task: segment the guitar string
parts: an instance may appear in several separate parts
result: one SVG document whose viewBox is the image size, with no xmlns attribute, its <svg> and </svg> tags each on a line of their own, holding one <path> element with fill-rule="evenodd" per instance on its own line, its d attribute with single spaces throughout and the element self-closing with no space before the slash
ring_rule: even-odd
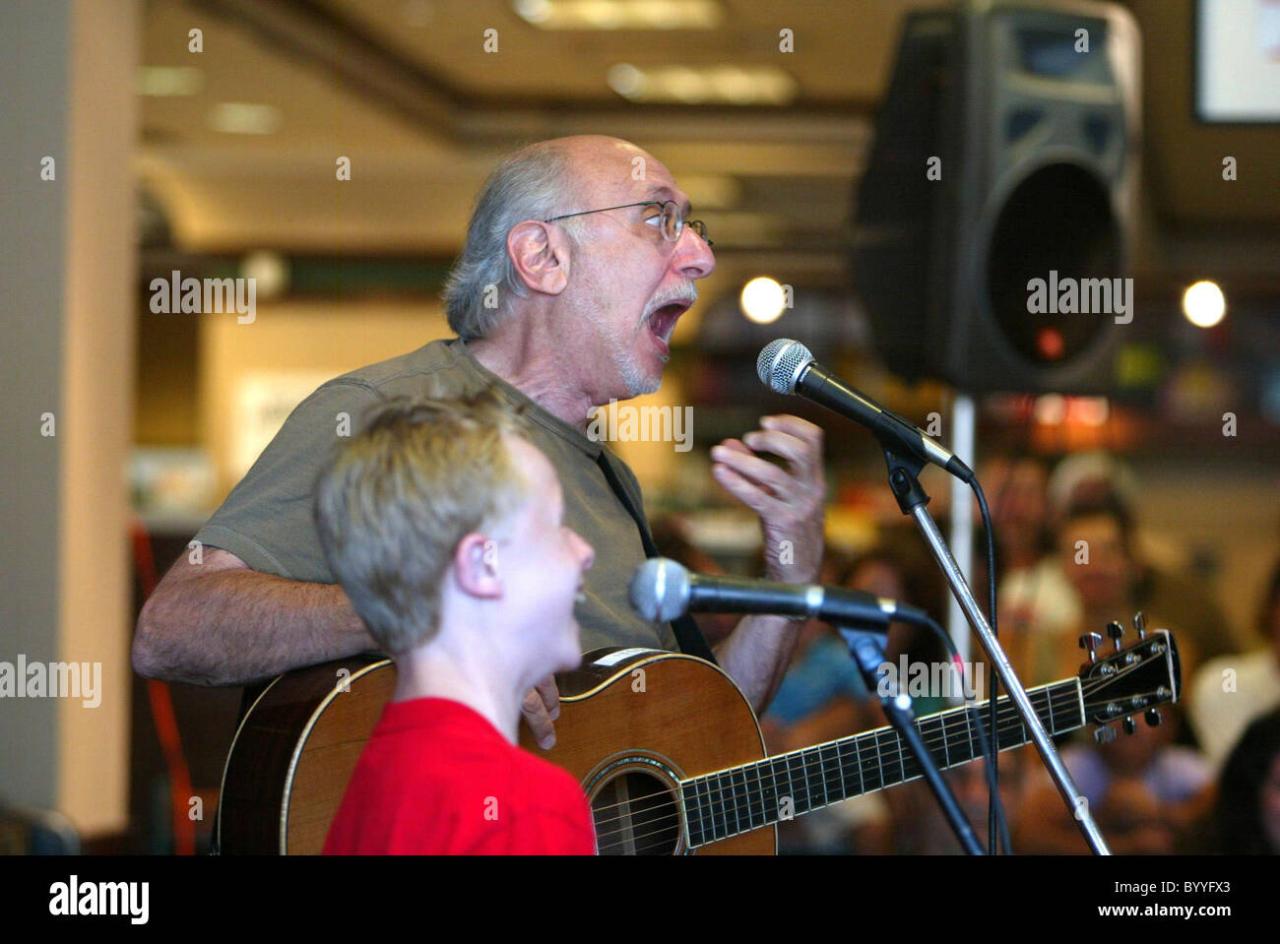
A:
<svg viewBox="0 0 1280 944">
<path fill-rule="evenodd" d="M 927 716 L 919 720 L 920 725 L 936 719 L 943 719 L 941 740 L 935 739 L 931 744 L 926 736 L 926 743 L 931 747 L 946 740 L 947 735 L 946 726 L 955 721 L 957 727 L 969 728 L 968 722 L 964 721 L 966 714 L 976 708 L 984 710 L 986 702 L 982 701 L 971 705 Z M 1074 689 L 1066 687 L 1071 684 L 1070 680 L 1061 680 L 1028 692 L 1029 701 L 1048 692 L 1050 698 L 1066 698 L 1072 702 L 1076 700 Z M 1108 678 L 1081 683 L 1082 700 L 1088 701 L 1087 696 L 1092 695 L 1097 689 L 1114 685 L 1120 678 L 1142 667 L 1145 662 L 1124 668 Z M 1003 696 L 997 710 L 998 716 L 1015 715 L 1020 719 L 1016 705 L 1009 696 Z M 661 790 L 653 793 L 597 808 L 603 810 L 619 807 L 668 792 Z M 802 754 L 821 748 L 823 744 L 797 751 L 769 757 L 753 763 L 753 765 L 790 756 L 797 753 Z M 867 737 L 877 732 L 894 731 L 886 726 L 850 736 L 852 738 Z M 715 771 L 686 779 L 685 783 L 716 775 L 724 771 Z M 1142 695 L 1155 697 L 1159 693 L 1149 692 Z M 1051 703 L 1045 706 L 1056 712 L 1056 707 Z M 823 763 L 819 757 L 817 766 L 821 767 Z M 802 768 L 801 773 L 807 773 L 807 761 L 806 768 Z"/>
<path fill-rule="evenodd" d="M 713 787 L 708 780 L 709 792 L 707 796 L 697 798 L 697 808 L 700 813 L 705 812 L 707 806 L 713 819 L 718 815 L 724 822 L 727 827 L 729 810 L 726 804 L 726 790 L 724 786 Z M 675 822 L 657 829 L 633 834 L 632 841 L 648 839 L 664 833 L 679 832 L 680 811 L 677 804 L 672 803 L 677 807 L 674 812 L 662 817 L 645 819 L 638 816 L 641 827 L 652 826 L 665 820 L 677 820 Z M 998 713 L 1012 717 L 1012 724 L 1004 724 L 1005 718 L 1000 719 L 999 737 L 1021 728 L 1023 732 L 1023 740 L 1017 745 L 1009 745 L 1009 747 L 1025 745 L 1028 741 L 1026 736 L 1025 725 L 1016 710 L 1016 705 L 1010 701 L 1006 701 L 998 707 Z M 750 794 L 752 788 L 763 784 L 765 778 L 761 775 L 755 778 L 754 784 L 745 779 L 741 785 L 729 782 L 728 789 L 733 798 L 733 806 L 739 806 L 736 798 L 741 788 L 748 793 L 745 813 L 749 825 L 757 814 L 756 805 Z M 859 773 L 862 778 L 861 782 L 865 784 L 865 773 L 870 769 L 873 773 L 878 766 L 882 785 L 872 789 L 881 789 L 885 786 L 883 776 L 886 756 L 890 766 L 895 762 L 904 765 L 904 757 L 908 752 L 904 750 L 896 749 L 887 756 L 882 750 L 878 757 L 876 767 L 869 768 L 865 763 L 859 763 Z M 1039 691 L 1037 695 L 1048 693 L 1047 703 L 1044 707 L 1048 707 L 1052 716 L 1065 701 L 1076 702 L 1074 692 L 1069 690 L 1054 693 L 1051 686 Z M 963 722 L 966 712 L 963 708 L 944 718 L 942 726 L 942 740 L 946 741 L 946 727 L 954 721 Z M 666 790 L 631 799 L 623 803 L 613 804 L 597 809 L 602 810 L 624 806 L 628 803 L 636 803 L 644 799 L 669 794 Z M 620 833 L 625 833 L 628 827 L 621 827 L 617 829 L 603 831 L 597 830 L 597 841 L 599 846 L 602 838 L 607 840 Z M 809 758 L 805 757 L 805 751 L 800 751 L 803 765 L 800 771 L 788 770 L 791 775 L 807 776 L 809 766 Z M 625 814 L 597 822 L 597 827 L 622 820 L 633 814 Z M 905 759 L 914 764 L 916 769 L 903 780 L 920 776 L 921 772 L 913 755 Z M 935 749 L 939 739 L 926 738 L 925 742 L 931 753 L 936 753 Z M 812 804 L 815 790 L 806 782 L 805 798 Z M 969 739 L 970 749 L 973 750 L 972 728 L 967 722 L 954 726 L 966 728 L 970 733 Z M 745 830 L 740 830 L 732 835 L 739 835 L 771 824 L 766 822 L 758 826 L 750 826 Z M 766 800 L 761 795 L 759 815 L 767 817 Z M 827 785 L 832 781 L 828 774 L 823 776 L 824 797 L 828 796 Z M 805 813 L 831 805 L 831 800 L 817 806 L 809 806 Z M 813 759 L 820 770 L 825 764 L 821 757 L 820 753 Z M 762 765 L 771 759 L 767 758 L 750 766 L 762 770 Z M 846 766 L 842 757 L 838 754 L 840 768 L 842 772 Z M 705 777 L 716 776 L 712 774 L 684 781 L 685 784 Z M 770 774 L 777 783 L 778 773 L 770 768 Z M 961 764 L 976 760 L 979 752 L 975 752 L 972 757 Z M 900 737 L 896 739 L 895 748 L 901 748 L 902 743 Z M 714 842 L 731 836 L 723 836 L 709 841 Z M 722 807 L 718 814 L 715 808 L 717 802 Z M 980 705 L 969 706 L 969 711 L 976 707 L 980 707 Z M 1005 709 L 1014 708 L 1012 715 Z M 625 841 L 611 845 L 625 845 Z M 1104 684 L 1115 680 L 1114 676 Z M 905 766 L 900 766 L 905 775 Z M 881 729 L 893 731 L 896 736 L 894 729 Z M 891 786 L 903 781 L 897 781 Z M 709 791 L 714 790 L 714 795 Z M 815 749 L 804 749 L 810 751 Z"/>
<path fill-rule="evenodd" d="M 973 741 L 971 719 L 966 721 L 966 709 L 958 709 L 921 718 L 918 723 L 927 745 L 932 749 L 949 741 L 954 729 L 967 729 L 970 733 L 969 741 Z M 801 769 L 792 771 L 798 776 L 808 773 L 809 761 L 805 756 L 833 746 L 829 743 L 782 754 L 768 756 L 744 766 L 752 767 L 763 763 L 800 755 L 806 762 Z M 896 730 L 888 725 L 849 736 L 849 740 L 865 738 L 870 741 L 874 734 L 877 741 L 884 732 L 891 732 L 901 745 L 901 739 Z M 668 790 L 659 790 L 652 793 L 595 808 L 602 811 L 620 807 L 649 798 L 666 794 Z M 1065 689 L 1050 696 L 1058 700 L 1056 704 L 1045 705 L 1056 713 L 1064 702 L 1076 700 L 1073 691 Z M 1011 701 L 1003 701 L 998 708 L 1001 722 L 1015 716 L 1021 721 L 1015 706 Z M 713 771 L 688 778 L 682 783 L 691 783 L 720 774 L 726 771 Z M 986 703 L 981 702 L 968 708 L 970 716 L 975 708 L 979 708 Z M 927 725 L 935 730 L 925 732 L 922 728 Z M 823 761 L 818 757 L 816 766 L 823 767 Z M 1043 695 L 1047 689 L 1042 689 L 1035 696 Z M 941 719 L 943 724 L 928 724 Z M 839 738 L 836 742 L 844 742 L 846 738 Z M 886 756 L 881 752 L 881 761 Z"/>
<path fill-rule="evenodd" d="M 938 746 L 952 742 L 950 734 L 967 729 L 970 748 L 974 749 L 972 707 L 967 721 L 964 710 L 946 717 L 941 725 L 935 725 L 935 731 L 922 733 L 925 742 L 931 753 L 935 753 Z M 896 742 L 891 753 L 878 747 L 876 759 L 861 760 L 861 749 L 857 750 L 855 762 L 862 772 L 880 770 L 882 783 L 885 764 L 901 763 L 901 758 L 910 752 L 901 749 L 902 741 L 896 730 L 888 727 L 853 736 L 854 738 L 875 736 L 877 742 L 883 732 L 891 732 Z M 748 765 L 746 770 L 762 770 L 765 763 L 772 765 L 778 760 L 799 755 L 803 765 L 797 770 L 788 763 L 784 771 L 794 777 L 806 777 L 812 767 L 816 767 L 820 770 L 828 764 L 820 753 L 834 745 L 824 745 L 782 755 L 774 755 Z M 998 710 L 1001 716 L 1001 734 L 1016 730 L 1023 726 L 1021 716 L 1014 712 L 1007 711 L 1009 704 L 1003 704 Z M 624 801 L 595 808 L 597 812 L 621 807 L 655 797 L 669 794 L 669 790 L 660 790 Z M 1070 692 L 1063 692 L 1053 696 L 1058 702 L 1046 706 L 1055 714 L 1064 703 L 1076 701 Z M 707 778 L 714 777 L 719 774 L 715 772 L 687 779 L 682 782 L 682 786 Z M 724 799 L 725 788 L 715 787 L 719 796 L 706 796 L 712 803 Z M 622 816 L 598 821 L 598 825 L 605 825 L 627 816 Z M 841 768 L 847 767 L 842 749 L 839 754 Z M 775 781 L 780 774 L 771 768 L 769 774 Z M 737 785 L 731 783 L 728 789 L 736 791 Z M 762 776 L 755 778 L 757 783 L 764 783 Z M 976 759 L 979 753 L 975 753 L 971 759 Z M 744 787 L 753 785 L 744 781 Z M 701 806 L 703 797 L 698 799 Z M 708 787 L 713 786 L 708 779 Z M 865 783 L 866 777 L 859 781 Z M 925 721 L 931 720 L 926 716 Z"/>
<path fill-rule="evenodd" d="M 920 731 L 933 754 L 939 744 L 946 745 L 954 729 L 963 729 L 969 732 L 969 740 L 971 747 L 973 742 L 971 722 L 966 719 L 966 709 L 959 709 L 936 716 L 927 716 L 919 722 L 921 726 L 932 720 L 941 718 L 942 724 L 932 726 L 935 730 L 931 732 Z M 764 763 L 770 763 L 799 754 L 802 761 L 802 767 L 797 771 L 788 764 L 787 772 L 795 776 L 807 777 L 811 766 L 816 766 L 820 771 L 828 762 L 820 755 L 822 751 L 835 745 L 827 744 L 769 757 L 748 765 L 748 769 L 752 768 L 761 769 Z M 877 764 L 882 770 L 887 757 L 890 764 L 901 761 L 902 755 L 908 752 L 901 750 L 902 741 L 896 730 L 886 726 L 882 728 L 852 736 L 852 738 L 869 738 L 874 735 L 878 743 L 880 735 L 887 731 L 894 734 L 893 752 L 889 755 L 879 750 Z M 1035 693 L 1033 699 L 1048 693 L 1052 700 L 1045 705 L 1055 717 L 1064 701 L 1075 703 L 1074 690 L 1063 688 L 1064 683 L 1057 683 Z M 1017 729 L 1023 723 L 1013 701 L 1004 699 L 998 708 L 999 724 L 1013 719 L 1013 725 L 1001 728 L 1002 733 Z M 670 790 L 660 790 L 624 801 L 594 808 L 600 812 L 621 807 L 655 797 L 668 794 Z M 692 783 L 724 772 L 713 772 L 686 779 L 683 784 Z M 717 797 L 708 797 L 713 803 L 717 800 L 723 801 L 724 789 L 722 786 Z M 599 820 L 599 824 L 607 824 L 628 815 L 624 813 L 619 818 Z M 981 707 L 982 703 L 968 707 L 970 715 L 974 707 Z M 769 774 L 776 778 L 778 773 L 771 769 Z M 756 784 L 762 783 L 764 778 L 756 777 Z M 752 783 L 744 782 L 744 786 L 751 787 Z M 735 789 L 735 785 L 730 783 L 729 790 Z M 1053 688 L 1062 688 L 1054 693 Z"/>
<path fill-rule="evenodd" d="M 706 813 L 709 805 L 713 829 L 709 831 L 714 834 L 715 819 L 719 819 L 728 827 L 729 823 L 730 805 L 735 807 L 739 805 L 736 798 L 744 788 L 748 794 L 743 815 L 749 827 L 698 843 L 702 845 L 730 838 L 773 823 L 766 822 L 756 826 L 750 825 L 756 816 L 767 816 L 767 801 L 762 795 L 758 806 L 750 794 L 753 785 L 745 781 L 740 784 L 729 783 L 728 790 L 732 795 L 726 804 L 726 791 L 723 787 L 714 789 L 716 794 L 698 798 L 697 807 L 700 813 Z M 652 841 L 661 836 L 680 835 L 680 812 L 678 808 L 663 816 L 645 817 L 641 814 L 632 816 L 637 822 L 631 838 L 633 842 Z M 860 765 L 861 783 L 866 784 L 866 774 L 879 772 L 881 782 L 870 790 L 877 790 L 900 783 L 920 775 L 920 771 L 912 756 L 908 758 L 915 765 L 915 769 L 909 772 L 904 767 L 900 768 L 906 776 L 901 780 L 896 780 L 891 784 L 886 784 L 884 778 L 884 768 L 896 762 L 901 763 L 900 757 L 907 752 L 894 752 L 893 756 L 882 752 L 878 762 L 870 764 L 864 761 Z M 627 832 L 627 827 L 623 826 L 616 829 L 606 830 L 597 829 L 597 844 L 602 852 L 627 845 L 625 838 L 613 843 L 614 837 Z M 811 804 L 803 812 L 809 812 L 828 806 L 831 802 L 813 803 L 816 798 L 816 784 L 805 783 L 804 799 Z M 1000 730 L 1001 736 L 1020 727 L 1020 720 L 1011 724 L 1004 724 Z M 829 776 L 823 776 L 823 788 L 834 782 Z M 796 777 L 802 776 L 802 772 L 791 769 L 790 774 Z M 617 821 L 628 818 L 625 814 L 611 821 Z M 780 775 L 775 771 L 773 777 L 776 784 Z M 969 760 L 976 759 L 980 752 L 976 752 Z M 717 811 L 714 806 L 718 803 L 722 809 Z M 970 746 L 973 747 L 973 739 L 970 735 Z M 650 796 L 662 795 L 665 791 Z M 755 786 L 763 782 L 760 778 Z M 842 761 L 841 768 L 847 767 Z M 602 821 L 598 826 L 609 821 Z M 806 759 L 805 768 L 809 766 Z M 931 754 L 934 748 L 930 745 Z"/>
<path fill-rule="evenodd" d="M 710 807 L 710 812 L 714 822 L 714 817 L 718 815 L 727 825 L 728 809 L 725 804 L 725 795 L 726 791 L 724 786 L 713 787 L 708 779 L 708 787 L 709 791 L 708 795 L 705 799 L 707 801 L 706 805 Z M 740 788 L 744 790 L 748 793 L 746 808 L 746 812 L 749 824 L 753 819 L 756 814 L 756 805 L 750 795 L 750 792 L 753 786 L 758 786 L 763 782 L 763 778 L 758 777 L 754 785 L 746 780 L 740 785 L 733 783 L 731 780 L 727 788 L 732 794 L 734 798 L 733 804 L 736 808 L 737 804 L 736 798 Z M 1051 700 L 1047 706 L 1050 710 L 1051 714 L 1055 715 L 1062 702 L 1063 698 L 1067 697 L 1073 702 L 1075 701 L 1074 694 L 1068 690 L 1052 693 L 1052 686 L 1035 694 L 1039 695 L 1050 691 L 1049 699 L 1058 699 L 1056 706 Z M 1014 715 L 1012 725 L 1004 725 L 1000 730 L 1001 735 L 1011 730 L 1023 729 L 1023 738 L 1019 745 L 1026 744 L 1028 740 L 1025 730 L 1025 726 L 1022 721 L 1020 715 Z M 884 787 L 883 779 L 884 759 L 885 756 L 882 751 L 877 761 L 877 765 L 881 773 L 881 786 L 872 789 L 880 789 Z M 902 756 L 907 752 L 895 750 L 889 760 L 890 766 L 896 759 L 901 764 L 903 763 Z M 1007 700 L 998 708 L 998 712 L 1009 718 L 1010 714 L 1006 709 L 1012 705 L 1012 702 Z M 950 717 L 945 723 L 950 723 L 951 720 L 959 720 L 963 718 L 966 712 L 964 710 L 960 710 Z M 814 792 L 810 786 L 806 782 L 806 798 L 812 802 Z M 804 765 L 799 773 L 803 775 L 807 776 L 809 766 L 808 759 L 804 758 Z M 700 796 L 697 800 L 698 804 L 697 808 L 700 812 L 704 811 L 704 799 Z M 936 749 L 937 739 L 931 745 L 929 741 L 926 737 L 926 744 L 929 745 L 931 753 L 936 753 Z M 759 812 L 762 816 L 766 815 L 765 802 L 761 796 L 761 808 Z M 815 759 L 820 770 L 824 766 L 824 762 L 819 754 Z M 674 818 L 679 819 L 680 812 L 678 807 L 674 814 L 669 814 L 666 819 Z M 669 832 L 673 829 L 678 829 L 678 823 L 671 826 L 665 827 L 665 831 Z M 770 774 L 776 781 L 778 775 L 771 765 Z M 763 760 L 752 765 L 757 767 L 757 769 L 762 769 Z M 742 832 L 747 832 L 759 827 L 749 826 L 747 830 L 740 830 L 738 834 Z M 866 765 L 860 763 L 860 773 L 867 769 Z M 715 809 L 715 804 L 718 802 L 721 807 L 719 814 Z M 901 747 L 901 741 L 899 739 L 895 741 L 895 747 Z M 972 732 L 970 728 L 970 733 L 969 742 L 972 750 Z M 654 796 L 670 792 L 668 791 L 660 791 L 656 794 L 649 795 Z M 840 761 L 840 766 L 842 770 L 845 766 L 842 757 Z M 918 770 L 910 776 L 912 777 L 919 776 L 920 772 Z M 1145 695 L 1157 695 L 1158 693 L 1151 692 L 1141 694 Z M 601 822 L 607 823 L 623 817 L 618 817 L 613 820 L 606 820 Z M 714 773 L 709 775 L 701 775 L 704 777 L 717 776 Z M 914 757 L 906 758 L 915 764 Z M 824 790 L 828 778 L 824 776 Z M 710 790 L 715 789 L 715 796 L 711 795 Z M 977 754 L 975 751 L 974 755 L 970 760 L 976 759 Z M 611 836 L 616 830 L 605 834 Z M 824 806 L 830 805 L 829 801 L 822 804 Z M 810 807 L 808 811 L 819 807 Z M 661 821 L 655 819 L 650 822 L 656 822 Z M 805 752 L 800 752 L 803 758 Z M 902 767 L 903 772 L 905 773 L 905 767 Z M 702 778 L 691 778 L 695 780 Z M 829 795 L 824 792 L 824 796 Z M 727 836 L 719 838 L 729 838 Z M 1092 686 L 1095 688 L 1100 686 Z M 792 771 L 793 774 L 797 772 Z M 865 784 L 865 777 L 863 780 Z"/>
<path fill-rule="evenodd" d="M 697 809 L 704 814 L 709 806 L 712 818 L 717 817 L 727 822 L 729 810 L 726 804 L 726 793 L 730 792 L 736 798 L 740 791 L 745 789 L 749 794 L 752 788 L 764 783 L 763 764 L 790 755 L 778 755 L 752 764 L 762 774 L 754 778 L 754 785 L 749 778 L 738 784 L 731 782 L 726 787 L 714 785 L 709 779 L 707 783 L 709 793 L 704 797 L 697 797 Z M 900 749 L 902 745 L 900 738 L 896 738 L 894 749 L 890 753 L 880 749 L 875 763 L 869 763 L 870 757 L 864 762 L 859 756 L 856 762 L 861 783 L 865 784 L 867 779 L 866 774 L 880 772 L 880 785 L 871 789 L 880 789 L 885 786 L 884 769 L 886 764 L 891 767 L 894 763 L 898 763 L 904 774 L 908 773 L 902 765 L 904 757 L 916 766 L 915 772 L 909 774 L 903 779 L 910 779 L 921 774 L 913 756 L 907 756 L 910 752 Z M 937 753 L 936 749 L 939 744 L 949 740 L 948 728 L 965 729 L 969 732 L 968 742 L 974 755 L 967 760 L 975 760 L 980 753 L 974 749 L 972 721 L 972 709 L 978 706 L 970 706 L 970 721 L 965 720 L 965 711 L 961 710 L 945 718 L 939 727 L 942 738 L 925 736 L 925 742 L 931 753 Z M 802 763 L 800 771 L 789 767 L 786 772 L 793 777 L 807 777 L 812 760 L 820 770 L 830 761 L 823 761 L 820 752 L 823 748 L 810 748 L 800 752 Z M 1025 737 L 1025 727 L 1016 711 L 1016 706 L 1006 702 L 997 710 L 1004 716 L 1001 720 L 1000 734 L 1003 735 L 1022 728 Z M 1064 703 L 1076 701 L 1073 690 L 1049 694 L 1049 699 L 1039 699 L 1049 703 L 1045 705 L 1055 715 Z M 618 833 L 626 831 L 626 827 L 613 830 L 602 830 L 598 828 L 636 815 L 624 813 L 620 816 L 597 821 L 597 839 L 609 839 Z M 748 795 L 745 813 L 748 823 L 752 822 L 756 815 L 767 815 L 767 801 L 761 795 L 758 811 L 757 805 L 752 798 Z M 670 794 L 664 790 L 634 798 L 629 801 L 597 808 L 597 811 L 606 810 L 640 802 L 644 799 Z M 639 817 L 641 826 L 651 826 L 664 820 L 679 820 L 680 814 L 678 809 L 673 813 L 669 813 L 665 816 L 647 818 Z M 671 832 L 680 828 L 677 822 L 656 831 L 651 830 L 637 834 L 632 838 L 637 840 L 653 836 L 661 832 Z M 806 783 L 805 795 L 808 802 L 812 803 L 816 792 L 813 785 Z M 824 797 L 828 795 L 826 787 L 835 781 L 828 775 L 823 775 Z M 843 773 L 848 767 L 842 752 L 839 756 L 839 764 Z M 780 774 L 771 766 L 769 773 L 776 785 Z M 682 786 L 693 781 L 717 775 L 711 774 L 685 781 Z M 897 732 L 889 727 L 881 730 L 888 730 L 896 736 Z M 806 812 L 820 807 L 811 805 Z M 1007 709 L 1011 707 L 1015 709 L 1011 714 Z M 720 812 L 715 809 L 717 804 L 721 807 Z M 739 806 L 735 798 L 732 805 Z M 810 751 L 814 752 L 812 756 L 805 755 Z M 830 805 L 829 801 L 820 806 Z M 761 827 L 756 826 L 744 831 Z M 1026 743 L 1025 739 L 1021 743 Z"/>
<path fill-rule="evenodd" d="M 658 837 L 674 833 L 678 842 L 680 834 L 679 809 L 663 817 L 645 819 L 639 816 L 640 832 L 633 832 L 632 842 L 653 841 Z M 748 833 L 774 823 L 766 822 L 756 825 L 751 825 L 756 814 L 755 805 L 748 796 L 747 810 L 748 820 L 748 827 L 722 836 L 714 836 L 714 829 L 710 839 L 705 839 L 697 844 L 698 847 Z M 626 827 L 597 834 L 597 842 L 600 852 L 606 852 L 626 846 L 625 838 L 616 842 L 611 842 L 614 836 L 626 832 Z M 643 829 L 673 818 L 676 822 L 654 829 Z M 718 815 L 728 826 L 728 809 L 722 809 Z M 829 801 L 822 804 L 809 807 L 805 813 L 831 805 Z M 1002 734 L 1014 728 L 1018 728 L 1019 723 L 1002 728 Z M 806 791 L 808 800 L 813 800 L 814 792 L 811 787 Z M 905 779 L 913 779 L 922 773 L 917 769 Z M 903 781 L 897 781 L 893 784 L 882 784 L 874 789 L 881 789 L 887 786 L 892 786 Z M 719 799 L 723 807 L 724 793 L 720 791 Z M 761 815 L 765 814 L 762 797 Z M 745 782 L 742 787 L 750 787 Z M 698 808 L 702 809 L 701 799 Z M 717 815 L 713 808 L 712 815 Z M 1008 745 L 1012 747 L 1023 745 Z M 737 795 L 736 788 L 733 794 Z M 1024 740 L 1022 744 L 1028 743 Z"/>
</svg>

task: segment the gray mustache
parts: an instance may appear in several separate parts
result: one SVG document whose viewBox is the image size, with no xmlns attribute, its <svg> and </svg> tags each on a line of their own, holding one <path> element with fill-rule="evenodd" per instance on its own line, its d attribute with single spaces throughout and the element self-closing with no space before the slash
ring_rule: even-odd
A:
<svg viewBox="0 0 1280 944">
<path fill-rule="evenodd" d="M 647 320 L 656 311 L 670 304 L 680 302 L 688 302 L 690 308 L 696 302 L 698 295 L 696 288 L 691 286 L 688 290 L 672 294 L 658 299 L 651 303 L 643 317 Z"/>
</svg>

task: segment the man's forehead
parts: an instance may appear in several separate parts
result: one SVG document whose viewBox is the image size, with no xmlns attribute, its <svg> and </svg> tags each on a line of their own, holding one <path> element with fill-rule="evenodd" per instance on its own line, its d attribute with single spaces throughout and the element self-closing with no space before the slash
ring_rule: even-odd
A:
<svg viewBox="0 0 1280 944">
<path fill-rule="evenodd" d="M 580 185 L 591 197 L 622 202 L 647 199 L 670 200 L 687 205 L 688 197 L 679 188 L 668 168 L 656 158 L 636 146 L 620 141 L 617 146 L 599 146 L 585 149 L 574 157 L 581 174 Z"/>
</svg>

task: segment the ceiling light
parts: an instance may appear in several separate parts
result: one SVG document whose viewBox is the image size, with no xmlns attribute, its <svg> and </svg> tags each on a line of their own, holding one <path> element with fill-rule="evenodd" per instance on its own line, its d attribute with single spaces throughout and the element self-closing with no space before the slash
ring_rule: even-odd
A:
<svg viewBox="0 0 1280 944">
<path fill-rule="evenodd" d="M 137 91 L 139 95 L 159 97 L 186 96 L 195 95 L 202 90 L 204 85 L 203 74 L 198 68 L 192 67 L 142 66 L 137 74 Z"/>
<path fill-rule="evenodd" d="M 208 117 L 209 126 L 215 130 L 227 133 L 244 134 L 270 134 L 279 127 L 281 120 L 280 111 L 275 106 L 252 103 L 224 102 L 214 106 Z"/>
<path fill-rule="evenodd" d="M 779 105 L 789 103 L 797 93 L 796 81 L 782 69 L 771 66 L 751 66 L 719 65 L 696 67 L 682 65 L 639 67 L 628 62 L 612 66 L 607 74 L 608 85 L 620 95 L 632 101 L 645 102 L 677 102 L 686 104 Z"/>
<path fill-rule="evenodd" d="M 538 28 L 549 30 L 669 30 L 712 29 L 721 25 L 723 13 L 719 0 L 513 0 L 512 6 L 517 15 Z"/>
<path fill-rule="evenodd" d="M 760 276 L 747 281 L 740 294 L 740 308 L 746 318 L 754 323 L 767 324 L 776 321 L 786 309 L 786 296 L 782 285 L 776 280 L 767 276 Z"/>
<path fill-rule="evenodd" d="M 1214 281 L 1202 280 L 1193 284 L 1186 289 L 1183 296 L 1183 310 L 1186 318 L 1194 325 L 1201 328 L 1210 328 L 1220 323 L 1225 315 L 1225 297 L 1220 287 Z"/>
</svg>

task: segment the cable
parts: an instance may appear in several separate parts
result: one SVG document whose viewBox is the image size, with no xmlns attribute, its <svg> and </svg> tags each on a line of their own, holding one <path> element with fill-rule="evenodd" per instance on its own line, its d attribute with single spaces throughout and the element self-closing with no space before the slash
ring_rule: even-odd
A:
<svg viewBox="0 0 1280 944">
<path fill-rule="evenodd" d="M 988 774 L 989 802 L 988 822 L 989 828 L 989 854 L 995 855 L 996 825 L 998 822 L 1005 855 L 1010 855 L 1010 843 L 1004 811 L 995 776 L 996 767 L 999 750 L 998 706 L 996 702 L 995 673 L 992 673 L 989 695 L 990 741 L 980 722 L 976 727 Z M 942 641 L 948 652 L 956 671 L 962 673 L 962 660 L 954 641 L 941 625 L 927 616 L 925 623 Z M 966 713 L 970 704 L 967 693 L 965 693 Z M 985 506 L 985 497 L 980 503 Z M 989 554 L 993 553 L 989 544 Z M 991 746 L 994 741 L 995 751 Z"/>
<path fill-rule="evenodd" d="M 985 494 L 975 475 L 969 482 L 978 502 L 986 535 L 988 592 L 988 619 L 993 638 L 998 639 L 997 618 L 997 583 L 995 533 L 992 519 Z M 988 820 L 989 854 L 995 855 L 998 835 L 1004 854 L 1011 855 L 1011 841 L 999 793 L 998 754 L 987 763 L 989 793 Z M 991 671 L 989 679 L 989 725 L 992 739 L 998 738 L 997 702 L 999 683 L 997 672 Z"/>
</svg>

